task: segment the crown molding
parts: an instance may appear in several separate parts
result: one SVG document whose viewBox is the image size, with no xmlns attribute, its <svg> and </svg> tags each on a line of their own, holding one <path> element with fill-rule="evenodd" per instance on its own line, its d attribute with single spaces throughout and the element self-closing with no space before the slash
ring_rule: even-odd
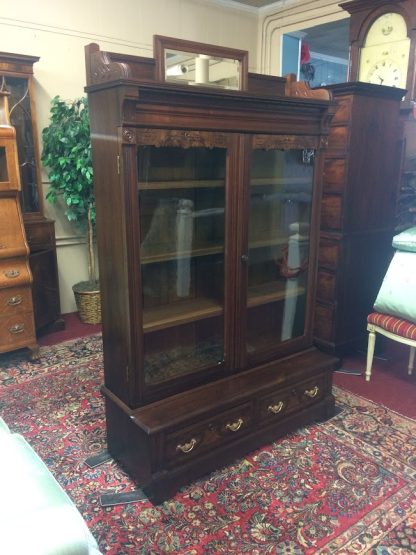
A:
<svg viewBox="0 0 416 555">
<path fill-rule="evenodd" d="M 295 4 L 300 0 L 276 0 L 275 2 L 263 7 L 257 7 L 244 4 L 234 0 L 204 0 L 205 3 L 208 2 L 215 5 L 241 11 L 250 13 L 257 16 L 262 15 L 267 15 L 268 13 L 272 13 L 288 4 Z"/>
<path fill-rule="evenodd" d="M 252 6 L 242 4 L 233 0 L 204 0 L 204 4 L 208 3 L 214 5 L 222 7 L 240 11 L 252 14 L 258 16 L 259 12 L 259 8 Z"/>
</svg>

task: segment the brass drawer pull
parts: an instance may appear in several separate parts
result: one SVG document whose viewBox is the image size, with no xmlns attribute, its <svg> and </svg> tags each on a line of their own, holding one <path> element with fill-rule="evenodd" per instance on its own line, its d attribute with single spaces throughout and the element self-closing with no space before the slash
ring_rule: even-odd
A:
<svg viewBox="0 0 416 555">
<path fill-rule="evenodd" d="M 180 451 L 184 453 L 188 453 L 192 451 L 197 443 L 197 440 L 194 438 L 192 438 L 190 442 L 183 444 L 178 444 L 176 448 L 176 451 Z"/>
<path fill-rule="evenodd" d="M 243 424 L 244 422 L 242 418 L 240 418 L 235 422 L 226 424 L 226 429 L 232 432 L 235 432 L 239 430 Z"/>
<path fill-rule="evenodd" d="M 18 334 L 24 332 L 24 328 L 25 328 L 24 324 L 16 324 L 9 328 L 9 332 L 12 334 Z"/>
<path fill-rule="evenodd" d="M 319 391 L 319 390 L 318 386 L 316 386 L 309 390 L 305 390 L 304 394 L 309 397 L 312 398 L 316 397 Z"/>
<path fill-rule="evenodd" d="M 11 269 L 13 270 L 8 270 L 4 272 L 5 276 L 9 278 L 15 278 L 19 276 L 20 275 L 20 271 L 15 269 Z"/>
<path fill-rule="evenodd" d="M 18 295 L 16 296 L 11 297 L 7 300 L 6 304 L 10 306 L 15 306 L 21 304 L 23 299 L 22 296 Z"/>
<path fill-rule="evenodd" d="M 275 405 L 269 405 L 268 407 L 268 411 L 274 414 L 277 414 L 281 412 L 284 406 L 284 403 L 281 401 Z"/>
</svg>

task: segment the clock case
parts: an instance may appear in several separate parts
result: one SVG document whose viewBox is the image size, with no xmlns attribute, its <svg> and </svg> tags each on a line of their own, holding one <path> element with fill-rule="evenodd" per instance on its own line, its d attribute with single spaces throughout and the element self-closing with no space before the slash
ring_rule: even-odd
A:
<svg viewBox="0 0 416 555">
<path fill-rule="evenodd" d="M 407 35 L 410 40 L 410 48 L 406 84 L 406 91 L 405 100 L 413 100 L 416 92 L 416 84 L 415 79 L 416 71 L 415 67 L 416 61 L 415 53 L 416 43 L 416 0 L 401 0 L 394 2 L 390 0 L 354 0 L 342 3 L 339 5 L 351 15 L 350 24 L 350 34 L 349 38 L 350 46 L 349 74 L 348 81 L 358 81 L 360 58 L 360 52 L 364 45 L 367 34 L 370 28 L 375 21 L 384 14 L 393 12 L 402 15 L 407 25 Z"/>
</svg>

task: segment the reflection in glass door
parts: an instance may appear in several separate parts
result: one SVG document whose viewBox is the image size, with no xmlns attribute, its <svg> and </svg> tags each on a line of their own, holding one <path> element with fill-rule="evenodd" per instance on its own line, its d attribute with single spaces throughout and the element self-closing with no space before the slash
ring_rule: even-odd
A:
<svg viewBox="0 0 416 555">
<path fill-rule="evenodd" d="M 141 146 L 138 152 L 140 225 L 141 245 L 140 249 L 143 298 L 143 315 L 145 381 L 149 385 L 154 385 L 220 365 L 224 362 L 224 318 L 225 192 L 226 148 L 190 148 Z"/>
<path fill-rule="evenodd" d="M 279 344 L 305 334 L 306 292 L 308 277 L 308 267 L 313 171 L 311 152 L 300 149 L 288 150 L 259 150 L 252 150 L 251 166 L 248 245 L 247 345 L 249 356 L 276 350 Z"/>
</svg>

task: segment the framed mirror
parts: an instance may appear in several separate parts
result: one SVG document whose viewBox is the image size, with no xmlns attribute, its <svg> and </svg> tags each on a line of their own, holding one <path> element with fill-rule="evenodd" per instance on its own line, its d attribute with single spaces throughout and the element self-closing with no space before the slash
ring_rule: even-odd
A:
<svg viewBox="0 0 416 555">
<path fill-rule="evenodd" d="M 240 50 L 155 35 L 154 40 L 154 56 L 156 60 L 157 75 L 158 81 L 176 83 L 186 85 L 210 87 L 221 89 L 246 90 L 247 86 L 248 64 L 248 52 Z"/>
</svg>

